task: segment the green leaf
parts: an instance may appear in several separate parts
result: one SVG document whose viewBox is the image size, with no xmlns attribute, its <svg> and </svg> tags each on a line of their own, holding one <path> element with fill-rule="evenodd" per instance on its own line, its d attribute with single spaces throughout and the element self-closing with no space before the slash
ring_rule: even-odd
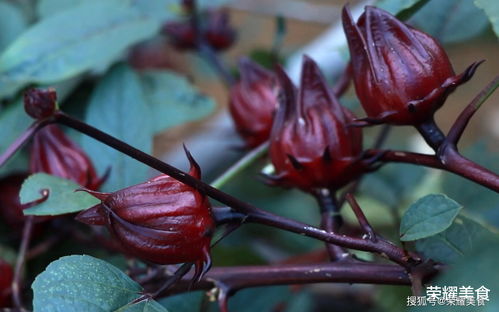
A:
<svg viewBox="0 0 499 312">
<path fill-rule="evenodd" d="M 168 310 L 176 312 L 184 312 L 199 311 L 202 304 L 203 298 L 205 295 L 205 291 L 191 291 L 191 292 L 175 295 L 160 299 L 158 301 L 161 305 L 167 308 Z"/>
<path fill-rule="evenodd" d="M 177 0 L 155 0 L 151 1 L 135 0 L 113 0 L 125 4 L 131 5 L 146 15 L 157 19 L 162 22 L 173 17 L 175 15 L 180 11 L 179 5 Z M 97 3 L 103 0 L 40 0 L 37 5 L 37 9 L 38 15 L 42 18 L 46 18 L 62 11 L 70 9 L 86 3 L 93 2 Z M 111 0 L 105 0 L 110 2 Z"/>
<path fill-rule="evenodd" d="M 318 224 L 320 221 L 319 211 L 315 199 L 310 195 L 298 190 L 286 190 L 268 186 L 262 183 L 248 183 L 248 181 L 254 181 L 260 169 L 261 164 L 255 163 L 242 170 L 238 175 L 231 179 L 231 182 L 223 185 L 222 190 L 242 200 L 250 201 L 257 206 L 270 212 L 289 218 L 301 221 L 310 224 Z M 239 245 L 244 242 L 251 244 L 256 238 L 260 238 L 278 251 L 283 249 L 286 252 L 297 253 L 311 251 L 323 244 L 318 241 L 310 240 L 303 236 L 269 227 L 265 227 L 248 225 L 239 229 L 229 236 L 224 239 L 221 244 L 233 242 Z M 258 255 L 258 249 L 255 249 Z"/>
<path fill-rule="evenodd" d="M 290 300 L 291 293 L 288 286 L 275 286 L 271 287 L 260 287 L 244 289 L 236 293 L 229 301 L 229 311 L 248 312 L 252 312 L 256 311 L 263 312 L 272 312 L 278 304 L 286 302 Z"/>
<path fill-rule="evenodd" d="M 400 228 L 400 236 L 402 241 L 411 241 L 431 236 L 439 233 L 445 230 L 450 226 L 457 215 L 462 208 L 459 204 L 446 196 L 442 194 L 432 194 L 419 199 L 409 207 L 402 217 Z"/>
<path fill-rule="evenodd" d="M 408 287 L 404 287 L 392 285 L 380 285 L 376 287 L 375 292 L 374 299 L 377 307 L 377 311 L 390 312 L 399 312 L 404 311 L 403 307 L 405 307 L 407 303 L 407 296 L 411 296 L 411 289 Z"/>
<path fill-rule="evenodd" d="M 272 70 L 274 67 L 276 63 L 284 63 L 285 61 L 280 55 L 276 54 L 275 50 L 256 48 L 258 49 L 251 50 L 249 54 L 249 58 L 260 65 L 268 69 Z"/>
<path fill-rule="evenodd" d="M 27 19 L 19 8 L 12 4 L 4 0 L 0 2 L 0 51 L 2 51 L 17 37 L 27 28 L 28 24 Z"/>
<path fill-rule="evenodd" d="M 132 280 L 117 268 L 106 262 L 86 255 L 74 255 L 60 258 L 50 264 L 41 274 L 37 276 L 32 286 L 34 294 L 33 304 L 34 310 L 38 312 L 51 311 L 148 311 L 166 312 L 166 309 L 154 301 L 147 301 L 132 305 L 127 304 L 140 296 L 141 286 Z"/>
<path fill-rule="evenodd" d="M 470 39 L 482 33 L 487 27 L 489 23 L 486 15 L 473 4 L 472 0 L 439 0 L 437 1 L 431 1 L 418 11 L 410 20 L 416 27 L 430 34 L 435 37 L 440 41 L 444 43 L 454 43 Z"/>
<path fill-rule="evenodd" d="M 22 186 L 20 193 L 21 204 L 23 204 L 31 202 L 41 198 L 41 190 L 46 189 L 50 192 L 47 200 L 24 211 L 24 215 L 57 215 L 70 213 L 80 211 L 91 207 L 99 203 L 99 200 L 85 192 L 75 192 L 75 190 L 82 187 L 72 181 L 43 173 L 37 173 L 26 179 Z"/>
<path fill-rule="evenodd" d="M 157 302 L 153 300 L 149 300 L 147 301 L 146 301 L 124 307 L 119 310 L 119 312 L 169 312 L 162 305 Z"/>
<path fill-rule="evenodd" d="M 364 194 L 360 194 L 356 196 L 356 199 L 370 223 L 374 228 L 385 227 L 389 227 L 393 226 L 394 222 L 393 218 L 392 213 L 387 205 L 369 196 L 364 196 Z M 341 212 L 346 221 L 352 224 L 355 224 L 359 221 L 350 207 L 351 206 L 346 205 Z"/>
<path fill-rule="evenodd" d="M 27 151 L 25 150 L 21 150 L 16 153 L 12 158 L 8 160 L 6 164 L 2 165 L 0 168 L 0 176 L 8 175 L 9 174 L 13 172 L 26 172 L 27 168 L 28 168 L 29 156 Z"/>
<path fill-rule="evenodd" d="M 12 43 L 0 57 L 0 95 L 5 95 L 29 83 L 50 83 L 65 79 L 107 63 L 114 59 L 126 48 L 132 44 L 151 36 L 158 30 L 160 24 L 157 20 L 148 18 L 133 7 L 121 1 L 104 1 L 96 2 L 92 1 L 73 8 L 66 10 L 42 20 L 33 26 Z"/>
<path fill-rule="evenodd" d="M 475 244 L 487 234 L 492 235 L 484 226 L 468 218 L 462 216 L 458 216 L 450 227 L 446 230 L 436 235 L 416 241 L 416 249 L 427 257 L 446 264 L 456 262 L 457 260 L 471 251 Z"/>
<path fill-rule="evenodd" d="M 499 244 L 499 239 L 497 235 L 493 235 L 477 240 L 475 245 L 470 252 L 448 268 L 443 271 L 437 278 L 431 281 L 432 286 L 459 286 L 470 286 L 474 289 L 478 289 L 481 285 L 491 290 L 489 294 L 489 301 L 485 301 L 483 306 L 473 306 L 459 307 L 448 305 L 438 306 L 433 306 L 429 304 L 425 307 L 416 307 L 409 310 L 410 312 L 423 311 L 431 312 L 436 311 L 455 312 L 453 311 L 492 312 L 499 311 L 499 279 L 497 275 L 497 261 L 499 258 L 499 250 L 497 247 Z"/>
<path fill-rule="evenodd" d="M 475 0 L 474 2 L 476 6 L 484 10 L 486 15 L 487 15 L 491 24 L 496 35 L 497 36 L 499 37 L 499 2 L 495 1 L 485 0 Z"/>
<path fill-rule="evenodd" d="M 23 105 L 22 100 L 17 100 L 10 104 L 0 111 L 0 153 L 3 153 L 15 140 L 18 137 L 28 128 L 32 121 L 32 119 L 25 113 Z"/>
<path fill-rule="evenodd" d="M 399 19 L 404 20 L 408 19 L 410 17 L 417 11 L 426 4 L 430 0 L 379 0 L 378 0 L 375 5 L 389 12 L 394 15 L 396 15 Z"/>
<path fill-rule="evenodd" d="M 125 4 L 129 4 L 141 12 L 160 21 L 164 22 L 177 16 L 178 16 L 181 11 L 181 6 L 179 0 L 154 0 L 150 1 L 136 0 L 114 0 Z M 102 2 L 102 0 L 39 0 L 37 4 L 37 13 L 42 18 L 46 18 L 62 11 L 67 10 L 80 5 L 91 2 Z M 226 4 L 230 0 L 205 0 L 203 1 L 198 1 L 198 6 L 202 9 L 217 7 Z"/>
<path fill-rule="evenodd" d="M 264 264 L 267 262 L 257 255 L 254 251 L 251 246 L 238 244 L 237 245 L 224 243 L 219 243 L 216 248 L 211 251 L 212 261 L 220 266 L 227 266 L 243 264 L 248 265 L 253 265 Z"/>
<path fill-rule="evenodd" d="M 8 247 L 0 244 L 0 259 L 5 261 L 15 266 L 15 265 L 17 258 L 17 254 L 15 250 Z"/>
<path fill-rule="evenodd" d="M 92 94 L 85 118 L 87 123 L 117 138 L 146 153 L 152 153 L 153 118 L 142 89 L 139 77 L 131 68 L 125 65 L 116 65 L 101 80 Z M 82 136 L 82 146 L 92 159 L 98 171 L 103 172 L 111 166 L 111 173 L 104 186 L 108 190 L 117 190 L 141 182 L 147 178 L 148 167 L 124 154 L 113 149 L 87 136 Z"/>
<path fill-rule="evenodd" d="M 226 5 L 231 2 L 234 2 L 234 0 L 198 0 L 198 4 L 199 8 L 204 9 L 215 8 L 217 7 Z"/>
<path fill-rule="evenodd" d="M 166 20 L 170 20 L 174 18 L 179 16 L 180 9 L 179 8 L 179 0 L 158 0 L 150 1 L 136 0 L 132 0 L 132 5 L 134 6 L 145 15 L 156 19 L 163 24 Z"/>
<path fill-rule="evenodd" d="M 201 94 L 194 86 L 189 83 L 185 77 L 179 75 L 169 71 L 149 71 L 141 74 L 143 88 L 148 100 L 154 119 L 154 132 L 158 132 L 186 122 L 203 118 L 212 113 L 215 107 L 215 103 L 211 98 Z"/>
<path fill-rule="evenodd" d="M 293 294 L 292 298 L 288 299 L 286 303 L 287 306 L 285 312 L 294 312 L 313 311 L 315 306 L 315 299 L 310 292 L 301 290 L 298 294 Z"/>
<path fill-rule="evenodd" d="M 252 311 L 269 312 L 275 311 L 276 306 L 283 303 L 286 303 L 286 312 L 302 311 L 310 311 L 313 304 L 309 293 L 303 291 L 297 294 L 291 292 L 289 286 L 275 286 L 271 287 L 259 287 L 238 291 L 234 296 L 229 298 L 229 311 L 246 312 Z M 173 296 L 158 300 L 160 303 L 171 311 L 178 312 L 184 312 L 199 311 L 202 304 L 203 297 L 205 296 L 204 292 L 198 291 Z M 218 311 L 220 310 L 212 304 L 206 308 L 206 311 Z"/>
<path fill-rule="evenodd" d="M 100 1 L 98 0 L 40 0 L 37 2 L 36 9 L 37 13 L 40 18 L 43 19 L 53 15 L 80 5 L 86 3 L 93 1 Z"/>
<path fill-rule="evenodd" d="M 465 207 L 466 213 L 481 221 L 499 228 L 499 194 L 477 184 L 458 176 L 450 174 L 443 174 L 442 191 L 446 194 L 460 203 Z M 496 143 L 493 139 L 488 142 L 480 141 L 462 151 L 465 156 L 493 172 L 499 172 L 499 163 L 497 160 L 499 153 L 496 147 Z"/>
<path fill-rule="evenodd" d="M 366 175 L 364 180 L 360 187 L 361 193 L 369 196 L 392 207 L 399 205 L 402 201 L 407 199 L 422 182 L 427 175 L 427 171 L 426 168 L 409 164 L 395 164 L 392 166 L 387 166 L 372 174 Z"/>
</svg>

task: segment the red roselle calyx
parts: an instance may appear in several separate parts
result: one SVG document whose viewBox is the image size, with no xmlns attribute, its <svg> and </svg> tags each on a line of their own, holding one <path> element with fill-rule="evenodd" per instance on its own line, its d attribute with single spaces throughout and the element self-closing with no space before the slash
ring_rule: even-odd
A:
<svg viewBox="0 0 499 312">
<path fill-rule="evenodd" d="M 462 74 L 456 76 L 444 50 L 433 37 L 409 26 L 398 20 L 386 11 L 370 6 L 366 6 L 365 11 L 355 24 L 347 7 L 343 9 L 343 26 L 348 42 L 353 70 L 353 78 L 357 95 L 368 117 L 363 120 L 368 123 L 383 123 L 403 125 L 417 125 L 432 119 L 434 112 L 441 107 L 449 94 L 459 85 L 469 80 L 474 73 L 479 63 L 474 63 Z"/>
<path fill-rule="evenodd" d="M 158 264 L 173 264 L 185 262 L 195 262 L 197 279 L 210 267 L 210 241 L 215 224 L 211 214 L 211 208 L 207 198 L 196 190 L 168 176 L 163 174 L 144 183 L 136 185 L 111 193 L 101 193 L 85 190 L 103 202 L 82 212 L 75 218 L 81 222 L 93 225 L 105 225 L 118 240 L 126 250 L 136 257 Z M 190 175 L 196 178 L 200 179 L 200 168 L 190 154 L 186 151 L 188 157 L 191 164 Z"/>
<path fill-rule="evenodd" d="M 14 173 L 0 179 L 0 215 L 5 223 L 14 230 L 21 232 L 25 217 L 23 214 L 23 207 L 20 202 L 19 194 L 23 181 L 30 175 L 27 173 Z"/>
<path fill-rule="evenodd" d="M 89 158 L 82 149 L 81 149 L 67 137 L 57 125 L 48 125 L 37 132 L 34 136 L 30 154 L 30 172 L 35 173 L 42 172 L 71 180 L 82 186 L 95 191 L 103 183 L 104 179 L 98 178 L 94 167 Z"/>
<path fill-rule="evenodd" d="M 348 126 L 355 117 L 348 109 L 342 107 L 332 91 L 328 86 L 317 65 L 313 60 L 305 56 L 303 62 L 300 88 L 298 92 L 288 77 L 282 70 L 277 71 L 282 90 L 282 94 L 272 130 L 270 141 L 270 157 L 275 169 L 276 175 L 269 178 L 274 182 L 283 186 L 295 187 L 311 192 L 319 188 L 330 188 L 337 189 L 357 178 L 366 168 L 362 156 L 362 134 L 360 129 Z"/>
<path fill-rule="evenodd" d="M 224 9 L 218 10 L 208 10 L 200 14 L 199 34 L 204 42 L 209 45 L 214 49 L 220 51 L 229 48 L 235 40 L 236 34 L 230 24 L 228 11 Z M 195 50 L 198 46 L 196 30 L 192 22 L 191 18 L 183 22 L 174 22 L 168 23 L 164 26 L 163 31 L 166 34 L 170 36 L 175 47 L 182 50 Z"/>
<path fill-rule="evenodd" d="M 0 260 L 0 308 L 4 308 L 9 306 L 10 304 L 11 291 L 11 287 L 13 279 L 13 271 L 12 266 L 8 263 L 1 259 Z"/>
<path fill-rule="evenodd" d="M 274 113 L 277 107 L 277 92 L 278 92 L 276 79 L 273 73 L 268 71 L 247 58 L 242 58 L 239 63 L 240 79 L 230 90 L 230 99 L 229 106 L 230 112 L 238 132 L 244 139 L 248 147 L 256 147 L 268 139 L 271 131 Z"/>
<path fill-rule="evenodd" d="M 37 89 L 33 88 L 26 91 L 24 95 L 24 106 L 26 113 L 30 116 L 35 119 L 41 119 L 49 117 L 54 114 L 57 109 L 57 95 L 55 89 L 51 88 L 45 89 Z"/>
</svg>

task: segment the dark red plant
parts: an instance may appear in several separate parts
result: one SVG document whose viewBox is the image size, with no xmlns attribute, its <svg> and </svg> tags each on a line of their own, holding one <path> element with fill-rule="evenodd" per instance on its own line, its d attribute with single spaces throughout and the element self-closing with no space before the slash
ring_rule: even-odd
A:
<svg viewBox="0 0 499 312">
<path fill-rule="evenodd" d="M 26 91 L 24 95 L 24 106 L 26 113 L 35 119 L 41 119 L 46 118 L 52 115 L 56 111 L 57 107 L 57 95 L 55 89 L 52 88 L 44 89 L 33 88 Z"/>
<path fill-rule="evenodd" d="M 210 241 L 215 225 L 211 212 L 211 207 L 206 197 L 193 188 L 182 183 L 167 175 L 163 174 L 144 183 L 136 185 L 111 193 L 100 193 L 89 190 L 85 190 L 103 202 L 82 212 L 75 219 L 89 225 L 105 225 L 127 251 L 139 258 L 158 264 L 173 264 L 185 262 L 195 262 L 197 278 L 205 273 L 210 267 Z M 200 179 L 200 168 L 187 150 L 186 152 L 191 165 L 189 174 L 197 179 Z"/>
<path fill-rule="evenodd" d="M 11 298 L 10 300 L 11 294 L 11 287 L 13 279 L 13 270 L 11 265 L 0 258 L 0 308 L 2 308 L 10 306 Z"/>
<path fill-rule="evenodd" d="M 174 46 L 179 49 L 184 50 L 193 50 L 197 49 L 199 44 L 196 32 L 199 31 L 199 35 L 203 41 L 217 51 L 225 50 L 231 46 L 235 40 L 236 34 L 230 24 L 228 11 L 224 9 L 218 10 L 208 10 L 202 13 L 201 19 L 202 23 L 197 31 L 195 27 L 191 16 L 188 20 L 181 22 L 175 22 L 167 23 L 164 27 L 162 31 L 170 37 Z"/>
<path fill-rule="evenodd" d="M 84 187 L 93 190 L 97 190 L 104 181 L 104 179 L 98 177 L 94 167 L 91 161 L 84 151 L 68 138 L 57 125 L 49 125 L 37 132 L 34 136 L 30 154 L 30 172 L 35 173 L 42 172 L 71 180 Z"/>
<path fill-rule="evenodd" d="M 171 47 L 165 38 L 157 38 L 156 40 L 152 40 L 140 43 L 134 46 L 131 50 L 128 56 L 128 61 L 135 69 L 140 71 L 152 69 L 165 69 L 177 71 L 180 71 L 180 67 L 177 60 L 170 53 Z"/>
<path fill-rule="evenodd" d="M 347 6 L 343 10 L 343 24 L 349 46 L 353 71 L 353 78 L 357 95 L 368 116 L 365 121 L 369 123 L 383 123 L 405 125 L 417 125 L 432 119 L 434 112 L 441 107 L 449 94 L 458 86 L 471 78 L 479 64 L 474 63 L 460 75 L 456 75 L 444 50 L 434 38 L 423 32 L 406 25 L 384 10 L 367 5 L 365 11 L 356 24 L 353 20 Z"/>
<path fill-rule="evenodd" d="M 229 297 L 246 288 L 277 285 L 290 285 L 294 294 L 305 285 L 320 283 L 361 283 L 412 286 L 413 298 L 421 295 L 425 286 L 434 282 L 438 273 L 452 271 L 452 264 L 436 262 L 413 244 L 400 246 L 399 238 L 393 241 L 383 238 L 388 226 L 379 232 L 373 227 L 353 194 L 361 190 L 362 174 L 374 169 L 373 164 L 403 163 L 446 170 L 499 193 L 499 176 L 458 154 L 458 143 L 473 114 L 499 85 L 499 76 L 486 86 L 461 113 L 448 133 L 444 134 L 433 120 L 434 114 L 458 85 L 470 79 L 479 64 L 473 64 L 462 75 L 456 75 L 446 54 L 433 38 L 404 24 L 382 10 L 369 7 L 356 24 L 346 8 L 342 15 L 353 60 L 335 88 L 330 89 L 314 60 L 304 57 L 300 87 L 296 88 L 280 67 L 274 75 L 245 59 L 240 64 L 241 79 L 238 83 L 215 51 L 229 47 L 235 35 L 228 25 L 228 14 L 211 17 L 212 11 L 198 12 L 196 0 L 181 0 L 186 14 L 186 23 L 177 23 L 170 34 L 180 48 L 195 50 L 210 63 L 231 90 L 230 109 L 237 129 L 249 147 L 260 146 L 246 155 L 211 185 L 200 180 L 201 170 L 190 154 L 186 151 L 191 167 L 187 173 L 58 109 L 54 90 L 30 90 L 25 96 L 25 111 L 37 120 L 0 155 L 0 167 L 36 135 L 31 152 L 32 172 L 46 172 L 76 181 L 85 191 L 99 199 L 100 203 L 80 213 L 76 220 L 87 224 L 106 227 L 112 237 L 110 242 L 97 231 L 87 231 L 82 227 L 60 220 L 52 221 L 50 234 L 39 237 L 34 233 L 38 216 L 23 217 L 22 210 L 45 200 L 55 190 L 48 185 L 38 190 L 43 198 L 21 206 L 17 195 L 27 173 L 0 178 L 0 214 L 4 207 L 14 207 L 15 217 L 24 224 L 21 239 L 10 241 L 11 232 L 6 233 L 9 246 L 19 243 L 14 274 L 11 266 L 0 260 L 0 308 L 12 301 L 13 311 L 23 311 L 32 307 L 26 300 L 32 297 L 27 290 L 35 275 L 38 264 L 52 258 L 52 247 L 59 243 L 94 243 L 113 252 L 123 252 L 143 261 L 127 261 L 127 274 L 144 289 L 132 302 L 118 302 L 126 306 L 192 290 L 205 290 L 211 301 L 218 299 L 220 311 L 227 312 Z M 226 227 L 221 239 L 239 227 L 251 222 L 324 242 L 326 249 L 317 263 L 315 251 L 277 262 L 270 258 L 264 263 L 210 268 L 213 233 L 217 225 Z M 296 187 L 316 197 L 321 214 L 320 227 L 302 222 L 300 216 L 295 219 L 272 213 L 221 190 L 230 180 L 260 159 L 268 146 L 275 173 L 269 181 L 284 187 Z M 110 193 L 96 192 L 101 182 L 88 156 L 58 129 L 59 125 L 70 127 L 158 171 L 161 175 L 142 183 Z M 368 151 L 362 149 L 362 130 L 355 126 L 377 123 L 413 125 L 434 150 L 435 154 L 421 154 L 386 146 L 390 127 L 384 126 Z M 354 79 L 356 90 L 369 118 L 358 120 L 337 98 L 347 89 L 350 78 Z M 164 49 L 140 50 L 146 46 L 136 46 L 137 56 L 133 52 L 129 61 L 138 68 L 165 66 L 160 55 Z M 276 37 L 270 53 L 278 59 L 286 22 L 278 17 L 276 21 Z M 342 223 L 341 208 L 347 201 L 359 223 Z M 89 298 L 73 291 L 65 302 L 75 306 Z M 181 263 L 172 274 L 153 262 L 161 265 Z M 386 202 L 398 210 L 405 200 L 393 201 L 390 195 Z M 351 249 L 369 253 L 369 260 L 360 260 Z M 248 200 L 267 201 L 267 206 L 279 204 L 268 196 Z M 34 308 L 42 302 L 35 283 Z M 208 196 L 224 205 L 220 208 L 210 206 Z M 287 304 L 274 304 L 270 309 L 283 310 L 289 308 Z M 54 274 L 43 274 L 37 281 L 49 278 Z M 365 302 L 361 297 L 352 296 L 352 301 Z M 88 87 L 83 85 L 74 90 L 79 93 Z M 393 190 L 402 190 L 394 180 Z M 194 276 L 187 274 L 194 264 Z"/>
<path fill-rule="evenodd" d="M 277 106 L 277 94 L 278 92 L 276 78 L 273 74 L 247 58 L 242 58 L 239 63 L 240 79 L 230 90 L 230 94 L 229 109 L 237 130 L 245 141 L 248 147 L 255 147 L 266 141 L 269 137 L 272 126 L 273 116 Z"/>
<path fill-rule="evenodd" d="M 0 179 L 0 215 L 2 218 L 11 229 L 19 231 L 22 230 L 22 226 L 25 218 L 22 211 L 23 207 L 20 202 L 19 194 L 23 181 L 30 175 L 27 173 L 14 173 Z"/>
<path fill-rule="evenodd" d="M 276 115 L 270 139 L 270 155 L 276 174 L 270 179 L 281 186 L 296 187 L 306 191 L 311 191 L 318 188 L 338 188 L 343 186 L 359 176 L 364 170 L 362 159 L 362 134 L 360 129 L 347 126 L 356 118 L 349 110 L 341 106 L 338 100 L 328 86 L 317 65 L 313 60 L 305 56 L 303 62 L 300 88 L 298 92 L 288 77 L 282 70 L 277 71 L 282 90 L 282 95 Z"/>
<path fill-rule="evenodd" d="M 57 125 L 47 125 L 34 135 L 30 153 L 30 173 L 37 173 L 42 172 L 71 180 L 91 190 L 97 190 L 106 178 L 98 178 L 92 162 L 86 154 L 61 131 Z M 31 205 L 20 205 L 19 194 L 23 182 L 29 176 L 29 172 L 15 173 L 0 179 L 0 215 L 10 228 L 16 231 L 21 231 L 25 220 L 23 210 Z M 34 118 L 43 118 L 51 116 L 55 111 L 56 92 L 52 89 L 45 90 L 31 89 L 25 93 L 24 104 L 27 112 L 31 111 L 30 115 Z M 37 216 L 35 219 L 37 223 L 50 220 L 50 217 Z M 50 102 L 54 109 L 50 109 Z"/>
</svg>

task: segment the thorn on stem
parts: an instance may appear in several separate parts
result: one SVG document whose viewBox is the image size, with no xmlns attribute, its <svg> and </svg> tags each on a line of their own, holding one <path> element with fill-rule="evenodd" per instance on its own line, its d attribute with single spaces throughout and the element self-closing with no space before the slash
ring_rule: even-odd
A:
<svg viewBox="0 0 499 312">
<path fill-rule="evenodd" d="M 220 311 L 221 312 L 229 312 L 228 307 L 228 300 L 229 296 L 230 288 L 224 285 L 217 285 L 218 293 L 217 299 Z"/>
<path fill-rule="evenodd" d="M 291 163 L 294 168 L 294 169 L 299 170 L 303 170 L 304 168 L 302 164 L 293 156 L 289 154 L 287 154 L 287 156 Z"/>
<path fill-rule="evenodd" d="M 369 223 L 358 203 L 354 197 L 351 193 L 347 193 L 349 194 L 346 194 L 346 199 L 352 209 L 352 210 L 356 216 L 360 226 L 366 233 L 369 237 L 369 239 L 373 242 L 377 242 L 377 238 L 375 233 L 372 227 Z"/>
<path fill-rule="evenodd" d="M 457 144 L 470 120 L 476 112 L 485 101 L 499 86 L 499 75 L 498 75 L 478 93 L 475 97 L 466 107 L 461 113 L 456 120 L 448 133 L 447 138 L 448 142 L 453 145 L 457 145 Z"/>
<path fill-rule="evenodd" d="M 190 262 L 189 263 L 185 263 L 180 266 L 171 277 L 167 279 L 165 283 L 155 292 L 151 295 L 150 294 L 150 299 L 154 299 L 162 293 L 167 290 L 181 280 L 183 276 L 185 276 L 190 270 L 194 263 Z"/>
</svg>

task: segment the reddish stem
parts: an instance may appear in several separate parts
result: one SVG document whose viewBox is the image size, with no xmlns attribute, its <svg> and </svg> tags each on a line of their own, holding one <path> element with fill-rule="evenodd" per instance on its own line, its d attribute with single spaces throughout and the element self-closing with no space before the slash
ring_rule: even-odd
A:
<svg viewBox="0 0 499 312">
<path fill-rule="evenodd" d="M 476 112 L 480 107 L 483 102 L 499 87 L 499 76 L 496 76 L 485 88 L 478 93 L 475 97 L 466 107 L 461 113 L 458 117 L 449 131 L 447 136 L 447 140 L 452 144 L 456 145 L 461 137 L 466 127 L 469 123 L 471 119 Z"/>
<path fill-rule="evenodd" d="M 14 276 L 12 286 L 12 296 L 16 310 L 23 311 L 22 297 L 21 293 L 22 283 L 22 271 L 26 260 L 26 256 L 29 245 L 31 238 L 34 221 L 35 216 L 27 216 L 25 219 L 22 237 L 21 244 L 19 250 L 15 267 Z"/>
<path fill-rule="evenodd" d="M 322 283 L 362 283 L 396 285 L 411 285 L 410 277 L 404 269 L 397 265 L 354 262 L 330 262 L 326 263 L 299 265 L 287 265 L 283 264 L 275 265 L 251 266 L 218 267 L 212 268 L 200 282 L 193 285 L 193 289 L 209 289 L 222 286 L 229 295 L 240 289 L 259 286 Z M 190 276 L 186 275 L 181 281 L 171 288 L 170 292 L 162 292 L 159 296 L 186 291 L 190 284 Z M 436 269 L 428 269 L 425 275 L 425 280 L 436 273 Z M 154 285 L 146 285 L 147 288 L 154 289 L 159 281 L 155 281 Z"/>
<path fill-rule="evenodd" d="M 318 189 L 314 194 L 318 202 L 320 207 L 321 219 L 321 228 L 329 232 L 338 234 L 341 225 L 343 221 L 340 212 L 340 207 L 336 201 L 336 197 L 334 192 L 328 189 Z M 326 249 L 329 255 L 331 261 L 337 261 L 342 260 L 349 256 L 349 254 L 347 250 L 339 246 L 332 244 L 326 244 Z"/>
<path fill-rule="evenodd" d="M 381 155 L 379 161 L 383 162 L 387 162 L 406 163 L 425 166 L 427 167 L 439 169 L 446 170 L 446 169 L 438 160 L 434 155 L 423 154 L 404 151 L 380 150 L 372 149 L 374 150 L 368 150 L 364 153 L 368 156 L 371 155 Z"/>
<path fill-rule="evenodd" d="M 346 200 L 347 200 L 359 223 L 359 224 L 364 231 L 369 237 L 369 239 L 375 242 L 377 239 L 376 235 L 373 228 L 372 227 L 369 223 L 367 219 L 360 206 L 353 195 L 350 193 L 346 195 Z"/>
<path fill-rule="evenodd" d="M 439 159 L 445 167 L 445 169 L 459 175 L 499 193 L 499 176 L 491 171 L 466 158 L 457 152 L 456 147 L 451 144 L 444 144 L 439 151 Z"/>
<path fill-rule="evenodd" d="M 199 191 L 240 212 L 248 215 L 247 221 L 264 224 L 303 235 L 348 248 L 374 252 L 385 256 L 389 259 L 406 267 L 411 267 L 420 260 L 416 259 L 415 262 L 408 261 L 403 250 L 395 245 L 385 241 L 380 241 L 376 243 L 359 238 L 351 237 L 327 232 L 304 223 L 285 218 L 269 213 L 219 190 L 160 160 L 133 147 L 85 123 L 71 117 L 61 112 L 57 112 L 54 117 L 56 122 L 63 124 L 81 132 L 159 171 L 172 177 L 177 180 L 198 190 Z"/>
<path fill-rule="evenodd" d="M 27 141 L 40 129 L 52 122 L 51 118 L 47 118 L 49 119 L 39 120 L 35 121 L 20 137 L 15 140 L 13 144 L 10 145 L 4 153 L 0 155 L 0 167 L 8 161 Z"/>
<path fill-rule="evenodd" d="M 457 152 L 456 145 L 445 137 L 439 127 L 435 124 L 433 120 L 429 120 L 429 121 L 416 127 L 428 144 L 434 149 L 436 154 L 435 159 L 442 165 L 442 169 L 452 172 L 484 186 L 496 192 L 499 192 L 499 176 L 487 169 L 466 158 Z M 459 130 L 455 130 L 453 137 L 454 141 L 459 137 Z M 454 128 L 460 129 L 460 125 Z"/>
</svg>

